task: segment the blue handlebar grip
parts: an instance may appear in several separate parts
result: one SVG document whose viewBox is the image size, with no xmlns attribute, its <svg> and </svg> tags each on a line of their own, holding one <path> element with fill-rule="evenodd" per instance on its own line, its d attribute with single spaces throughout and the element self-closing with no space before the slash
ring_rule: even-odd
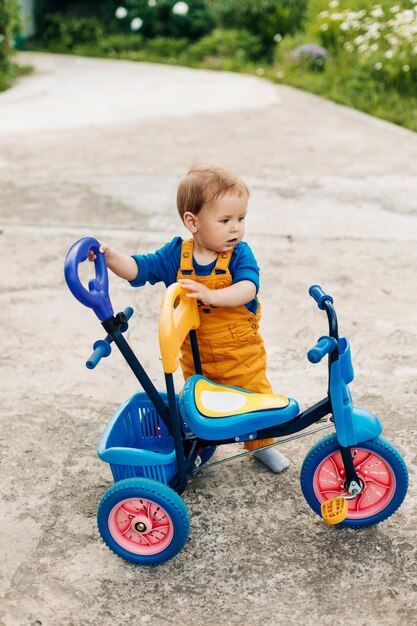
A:
<svg viewBox="0 0 417 626">
<path fill-rule="evenodd" d="M 324 311 L 324 302 L 327 300 L 333 303 L 333 298 L 329 295 L 324 292 L 322 288 L 318 285 L 312 285 L 309 289 L 309 295 L 313 297 L 317 303 L 319 308 Z"/>
<path fill-rule="evenodd" d="M 103 254 L 99 252 L 100 243 L 94 238 L 88 237 L 81 239 L 72 245 L 66 256 L 64 270 L 65 278 L 69 288 L 73 294 L 82 304 L 93 309 L 100 321 L 104 321 L 112 317 L 114 312 L 109 296 L 108 289 L 108 273 L 105 258 Z M 97 256 L 94 262 L 96 274 L 95 278 L 89 281 L 87 290 L 81 282 L 78 273 L 78 268 L 79 264 L 87 259 L 90 249 Z"/>
<path fill-rule="evenodd" d="M 97 366 L 101 359 L 101 358 L 109 356 L 111 352 L 111 347 L 109 343 L 105 340 L 99 340 L 94 343 L 94 351 L 86 362 L 86 367 L 89 369 L 93 369 Z"/>
<path fill-rule="evenodd" d="M 317 343 L 313 348 L 308 351 L 307 356 L 308 360 L 312 363 L 319 363 L 325 355 L 333 351 L 337 344 L 336 340 L 333 338 L 328 336 L 324 336 L 319 339 Z"/>
<path fill-rule="evenodd" d="M 132 316 L 134 312 L 134 309 L 131 307 L 126 307 L 124 311 L 123 312 L 126 318 L 126 321 L 120 326 L 120 330 L 123 334 L 128 328 L 128 321 Z"/>
<path fill-rule="evenodd" d="M 126 307 L 126 309 L 124 311 L 124 315 L 125 315 L 127 320 L 129 320 L 132 316 L 134 312 L 134 309 L 131 307 Z"/>
</svg>

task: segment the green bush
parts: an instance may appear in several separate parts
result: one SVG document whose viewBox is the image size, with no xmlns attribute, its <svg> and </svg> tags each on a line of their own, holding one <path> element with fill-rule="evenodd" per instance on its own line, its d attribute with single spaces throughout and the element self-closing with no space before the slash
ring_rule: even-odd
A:
<svg viewBox="0 0 417 626">
<path fill-rule="evenodd" d="M 16 0 L 0 0 L 0 91 L 9 87 L 13 79 L 16 75 L 16 67 L 11 60 L 15 51 L 13 45 L 14 38 L 18 31 L 19 25 L 19 12 Z"/>
<path fill-rule="evenodd" d="M 55 50 L 73 50 L 77 45 L 81 44 L 98 45 L 103 36 L 103 29 L 99 21 L 94 18 L 75 18 L 65 17 L 59 14 L 45 16 L 45 27 L 42 38 L 44 45 L 49 48 Z"/>
<path fill-rule="evenodd" d="M 271 58 L 275 44 L 274 38 L 277 34 L 281 36 L 294 33 L 302 27 L 307 8 L 308 0 L 208 0 L 208 4 L 211 8 L 217 22 L 225 29 L 243 29 L 259 38 L 262 48 L 262 55 Z"/>
<path fill-rule="evenodd" d="M 101 46 L 102 52 L 108 56 L 128 59 L 138 61 L 169 63 L 176 64 L 181 63 L 187 66 L 188 62 L 188 56 L 189 42 L 185 39 L 174 39 L 159 37 L 152 39 L 145 39 L 140 35 L 136 34 L 132 35 L 126 34 L 114 34 L 106 37 L 102 40 Z M 91 53 L 91 51 L 84 50 L 84 53 Z"/>
<path fill-rule="evenodd" d="M 244 30 L 226 30 L 216 29 L 191 46 L 189 50 L 189 56 L 192 61 L 203 62 L 211 67 L 224 67 L 225 62 L 228 62 L 229 69 L 233 63 L 238 68 L 257 60 L 262 56 L 262 45 L 259 38 L 251 34 Z"/>
<path fill-rule="evenodd" d="M 112 34 L 104 37 L 100 42 L 100 49 L 106 54 L 111 56 L 118 55 L 122 55 L 126 54 L 130 51 L 134 52 L 143 49 L 143 37 L 137 33 L 133 34 L 127 34 L 121 33 L 119 34 Z"/>
<path fill-rule="evenodd" d="M 187 39 L 194 42 L 211 31 L 215 25 L 213 16 L 204 0 L 190 0 L 180 3 L 175 0 L 158 0 L 153 2 L 148 0 L 106 0 L 101 9 L 101 15 L 106 28 L 114 32 L 128 32 L 135 29 L 133 20 L 140 19 L 140 32 L 146 38 L 158 37 Z M 125 9 L 126 15 L 118 18 L 116 13 L 119 8 Z M 175 11 L 181 9 L 181 4 L 189 8 L 185 14 Z"/>
</svg>

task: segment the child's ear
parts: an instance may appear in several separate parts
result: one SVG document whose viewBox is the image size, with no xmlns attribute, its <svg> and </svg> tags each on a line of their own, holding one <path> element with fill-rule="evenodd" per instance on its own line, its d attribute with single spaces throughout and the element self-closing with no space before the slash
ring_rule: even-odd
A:
<svg viewBox="0 0 417 626">
<path fill-rule="evenodd" d="M 197 232 L 197 219 L 196 217 L 193 213 L 186 211 L 183 216 L 183 221 L 186 228 L 193 234 Z"/>
</svg>

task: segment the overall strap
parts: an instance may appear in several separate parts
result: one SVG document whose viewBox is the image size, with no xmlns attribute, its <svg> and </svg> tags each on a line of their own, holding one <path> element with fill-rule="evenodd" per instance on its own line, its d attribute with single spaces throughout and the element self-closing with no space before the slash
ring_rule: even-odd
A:
<svg viewBox="0 0 417 626">
<path fill-rule="evenodd" d="M 185 240 L 182 243 L 180 258 L 180 266 L 179 271 L 183 272 L 187 272 L 187 274 L 193 272 L 193 238 Z"/>
<path fill-rule="evenodd" d="M 233 248 L 227 252 L 219 253 L 216 263 L 212 273 L 214 274 L 221 273 L 226 273 L 234 250 Z"/>
</svg>

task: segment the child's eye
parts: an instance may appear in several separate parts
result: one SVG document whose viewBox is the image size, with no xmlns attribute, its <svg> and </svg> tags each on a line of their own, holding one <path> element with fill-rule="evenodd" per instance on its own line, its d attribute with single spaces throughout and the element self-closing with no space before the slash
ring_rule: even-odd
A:
<svg viewBox="0 0 417 626">
<path fill-rule="evenodd" d="M 229 219 L 227 218 L 224 219 L 223 220 L 222 218 L 221 223 L 225 224 L 228 223 Z"/>
<path fill-rule="evenodd" d="M 243 216 L 239 218 L 239 222 L 240 222 L 244 221 L 246 216 Z"/>
</svg>

